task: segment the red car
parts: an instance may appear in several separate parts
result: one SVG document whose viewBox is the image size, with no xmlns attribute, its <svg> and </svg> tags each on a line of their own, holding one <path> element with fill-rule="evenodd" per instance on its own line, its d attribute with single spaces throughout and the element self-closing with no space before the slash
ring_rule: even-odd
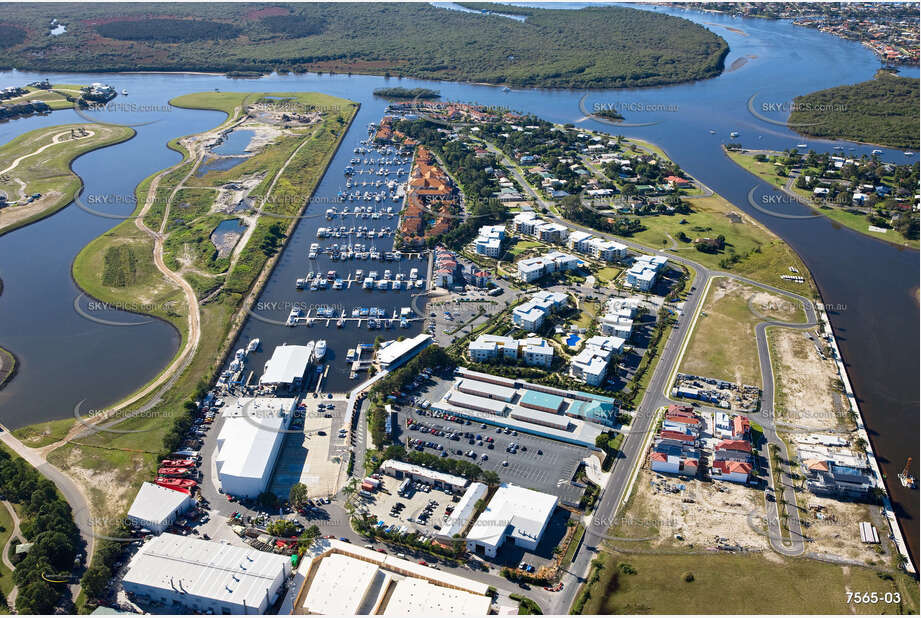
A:
<svg viewBox="0 0 921 618">
<path fill-rule="evenodd" d="M 418 563 L 419 564 L 423 566 L 428 566 L 427 562 L 424 560 L 419 560 Z"/>
<path fill-rule="evenodd" d="M 381 548 L 377 548 L 376 551 L 381 553 L 386 554 L 387 552 L 386 550 Z"/>
</svg>

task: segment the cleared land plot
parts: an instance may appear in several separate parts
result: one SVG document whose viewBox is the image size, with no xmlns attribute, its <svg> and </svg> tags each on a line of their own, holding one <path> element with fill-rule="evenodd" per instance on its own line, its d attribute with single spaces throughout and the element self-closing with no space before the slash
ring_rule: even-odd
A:
<svg viewBox="0 0 921 618">
<path fill-rule="evenodd" d="M 795 322 L 804 320 L 803 309 L 799 303 L 787 298 L 735 280 L 721 277 L 714 279 L 681 364 L 681 372 L 707 377 L 722 379 L 741 384 L 761 385 L 760 368 L 755 337 L 755 326 L 765 318 L 783 321 Z"/>
<path fill-rule="evenodd" d="M 764 500 L 762 492 L 738 484 L 708 482 L 657 473 L 644 468 L 637 479 L 634 496 L 611 534 L 618 539 L 636 539 L 644 548 L 678 550 L 703 549 L 724 545 L 739 546 L 747 550 L 759 551 L 769 549 L 767 539 L 762 533 L 763 529 Z M 617 540 L 614 544 L 623 549 L 634 548 L 633 543 Z"/>
<path fill-rule="evenodd" d="M 836 429 L 840 422 L 839 414 L 843 413 L 841 398 L 837 395 L 836 384 L 840 379 L 833 361 L 821 359 L 812 340 L 803 331 L 781 328 L 769 328 L 767 334 L 771 354 L 775 383 L 775 409 L 780 419 L 799 426 L 818 429 Z"/>
<path fill-rule="evenodd" d="M 74 107 L 74 102 L 67 99 L 68 96 L 73 97 L 80 97 L 82 85 L 62 84 L 52 84 L 50 89 L 41 89 L 31 86 L 25 88 L 28 92 L 20 96 L 4 100 L 1 104 L 8 105 L 12 105 L 35 101 L 44 101 L 52 110 L 69 109 Z"/>
<path fill-rule="evenodd" d="M 887 525 L 880 515 L 878 506 L 820 497 L 807 493 L 799 495 L 799 501 L 805 508 L 800 510 L 800 518 L 805 530 L 805 534 L 811 541 L 807 546 L 807 551 L 833 555 L 852 560 L 858 560 L 870 566 L 882 566 L 890 564 L 883 545 L 892 547 L 886 538 Z M 878 530 L 882 545 L 861 543 L 859 528 L 859 522 L 871 522 Z"/>
<path fill-rule="evenodd" d="M 918 606 L 917 584 L 911 585 L 900 574 L 892 581 L 880 578 L 875 569 L 837 565 L 805 559 L 782 558 L 776 555 L 693 554 L 689 555 L 645 554 L 605 554 L 600 579 L 592 587 L 592 595 L 583 608 L 582 614 L 751 614 L 806 614 L 815 613 L 834 614 L 915 613 Z M 902 606 L 884 603 L 861 605 L 847 603 L 847 591 L 854 591 L 875 590 L 882 596 L 886 592 L 901 592 Z M 636 574 L 625 574 L 619 564 L 628 564 Z M 694 581 L 685 581 L 689 573 Z"/>
</svg>

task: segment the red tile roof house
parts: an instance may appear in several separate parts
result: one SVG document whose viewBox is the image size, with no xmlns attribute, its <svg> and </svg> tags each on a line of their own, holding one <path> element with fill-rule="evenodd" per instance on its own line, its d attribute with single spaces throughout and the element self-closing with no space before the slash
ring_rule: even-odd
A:
<svg viewBox="0 0 921 618">
<path fill-rule="evenodd" d="M 692 444 L 696 442 L 697 438 L 693 435 L 676 431 L 666 430 L 660 431 L 659 437 L 664 440 L 676 440 L 683 443 Z"/>
<path fill-rule="evenodd" d="M 665 179 L 669 186 L 673 188 L 676 186 L 684 186 L 690 183 L 689 181 L 683 178 L 675 176 L 669 176 L 665 178 Z"/>
<path fill-rule="evenodd" d="M 714 448 L 715 451 L 724 450 L 743 451 L 741 452 L 751 453 L 751 444 L 746 440 L 731 439 L 733 440 L 723 440 L 717 444 Z"/>
<path fill-rule="evenodd" d="M 696 476 L 698 468 L 698 462 L 696 459 L 679 457 L 674 455 L 668 455 L 664 453 L 652 452 L 649 458 L 650 467 L 653 471 L 668 474 L 677 474 L 691 476 Z"/>
<path fill-rule="evenodd" d="M 710 474 L 713 479 L 741 483 L 746 483 L 753 468 L 752 463 L 727 460 L 714 461 L 710 469 Z"/>
<path fill-rule="evenodd" d="M 743 416 L 735 416 L 732 420 L 732 435 L 734 439 L 749 440 L 750 438 L 750 422 L 748 418 Z"/>
</svg>

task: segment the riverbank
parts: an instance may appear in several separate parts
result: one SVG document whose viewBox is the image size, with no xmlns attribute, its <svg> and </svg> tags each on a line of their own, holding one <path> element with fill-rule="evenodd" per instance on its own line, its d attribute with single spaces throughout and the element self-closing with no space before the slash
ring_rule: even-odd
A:
<svg viewBox="0 0 921 618">
<path fill-rule="evenodd" d="M 133 309 L 168 320 L 182 331 L 182 344 L 168 371 L 155 381 L 155 388 L 149 387 L 92 419 L 101 427 L 88 430 L 83 421 L 71 427 L 63 438 L 43 447 L 50 461 L 75 478 L 91 495 L 93 513 L 113 522 L 124 511 L 139 484 L 154 475 L 160 455 L 173 449 L 186 427 L 186 405 L 211 383 L 221 362 L 225 358 L 254 298 L 279 258 L 281 248 L 340 143 L 358 106 L 344 99 L 336 99 L 343 108 L 341 120 L 331 114 L 321 120 L 302 141 L 316 147 L 299 151 L 298 165 L 275 167 L 275 181 L 280 179 L 286 189 L 301 195 L 300 207 L 291 218 L 283 219 L 281 240 L 270 256 L 259 242 L 250 242 L 249 251 L 240 251 L 251 277 L 236 279 L 250 284 L 239 291 L 223 289 L 209 294 L 207 300 L 196 295 L 191 310 L 199 317 L 200 330 L 196 345 L 192 345 L 188 303 L 181 300 L 182 293 L 150 261 L 153 254 L 162 266 L 163 250 L 142 228 L 145 221 L 168 236 L 174 197 L 201 162 L 203 153 L 191 135 L 171 144 L 188 156 L 174 166 L 143 181 L 137 188 L 137 207 L 130 218 L 88 245 L 74 261 L 73 276 L 80 286 L 101 301 Z M 122 247 L 135 256 L 130 285 L 120 287 L 105 284 L 103 280 L 107 252 Z M 236 111 L 208 135 L 237 122 L 244 113 L 242 105 L 247 95 L 238 93 Z M 27 440 L 47 442 L 40 427 L 28 427 L 16 432 Z M 55 423 L 43 427 L 58 435 L 63 429 Z M 95 421 L 111 415 L 118 408 L 117 417 L 105 422 Z M 156 291 L 142 296 L 151 284 Z M 291 93 L 300 97 L 326 96 Z M 217 104 L 200 108 L 218 109 Z M 288 96 L 285 92 L 267 96 Z M 159 209 L 146 208 L 155 204 Z"/>
<path fill-rule="evenodd" d="M 757 153 L 745 150 L 739 151 L 724 148 L 724 154 L 737 165 L 759 179 L 764 181 L 791 197 L 797 203 L 808 208 L 818 216 L 823 216 L 841 225 L 864 235 L 893 245 L 918 250 L 921 246 L 921 241 L 903 237 L 896 230 L 880 231 L 872 229 L 865 215 L 848 211 L 838 205 L 824 206 L 814 203 L 812 192 L 796 187 L 797 175 L 783 176 L 777 173 L 777 167 L 770 161 L 758 161 L 755 157 Z M 773 152 L 775 156 L 781 152 Z"/>
<path fill-rule="evenodd" d="M 729 47 L 725 40 L 703 27 L 686 19 L 624 7 L 592 7 L 584 10 L 527 8 L 528 19 L 520 22 L 496 15 L 484 15 L 420 3 L 378 7 L 315 4 L 283 7 L 277 15 L 261 15 L 245 5 L 199 6 L 186 18 L 177 18 L 172 10 L 158 7 L 81 8 L 78 12 L 67 7 L 19 9 L 6 18 L 8 28 L 22 32 L 23 41 L 0 50 L 0 66 L 39 71 L 119 71 L 187 69 L 199 73 L 244 71 L 256 73 L 275 71 L 364 74 L 510 84 L 528 87 L 616 87 L 658 86 L 719 76 Z M 42 25 L 54 18 L 69 25 L 63 38 L 44 36 Z M 478 45 L 471 47 L 462 32 L 478 32 Z M 78 48 L 83 52 L 75 56 L 62 50 Z M 451 58 L 451 62 L 432 62 L 441 57 Z"/>
<path fill-rule="evenodd" d="M 82 189 L 82 181 L 72 170 L 72 162 L 83 154 L 128 140 L 135 136 L 135 131 L 129 127 L 93 124 L 68 124 L 33 130 L 18 137 L 0 148 L 0 193 L 6 195 L 8 204 L 0 210 L 0 236 L 54 214 L 72 202 Z M 43 157 L 35 158 L 47 152 Z"/>
</svg>

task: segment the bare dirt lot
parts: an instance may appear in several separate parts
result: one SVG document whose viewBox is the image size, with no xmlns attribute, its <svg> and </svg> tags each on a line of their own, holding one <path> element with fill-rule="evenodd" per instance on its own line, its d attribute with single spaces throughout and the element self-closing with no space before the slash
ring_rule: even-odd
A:
<svg viewBox="0 0 921 618">
<path fill-rule="evenodd" d="M 799 501 L 805 508 L 800 514 L 806 536 L 814 541 L 807 544 L 806 551 L 828 554 L 873 565 L 885 564 L 887 559 L 882 548 L 888 544 L 885 535 L 888 529 L 880 515 L 878 506 L 819 497 L 809 494 L 802 494 Z M 861 542 L 858 524 L 865 521 L 870 522 L 878 529 L 883 545 L 865 544 Z"/>
<path fill-rule="evenodd" d="M 779 417 L 785 421 L 802 427 L 820 429 L 834 429 L 839 423 L 839 414 L 843 413 L 842 402 L 836 394 L 835 384 L 839 378 L 835 365 L 831 360 L 822 360 L 813 343 L 804 332 L 791 329 L 773 328 L 767 332 L 774 369 L 776 389 L 775 406 Z"/>
<path fill-rule="evenodd" d="M 764 498 L 760 491 L 731 483 L 706 482 L 663 475 L 643 469 L 637 479 L 633 497 L 614 530 L 614 535 L 621 538 L 647 539 L 651 548 L 670 548 L 679 547 L 700 550 L 722 546 L 729 546 L 758 551 L 768 549 L 767 538 L 761 534 Z M 619 546 L 628 547 L 622 542 L 618 542 Z"/>
</svg>

